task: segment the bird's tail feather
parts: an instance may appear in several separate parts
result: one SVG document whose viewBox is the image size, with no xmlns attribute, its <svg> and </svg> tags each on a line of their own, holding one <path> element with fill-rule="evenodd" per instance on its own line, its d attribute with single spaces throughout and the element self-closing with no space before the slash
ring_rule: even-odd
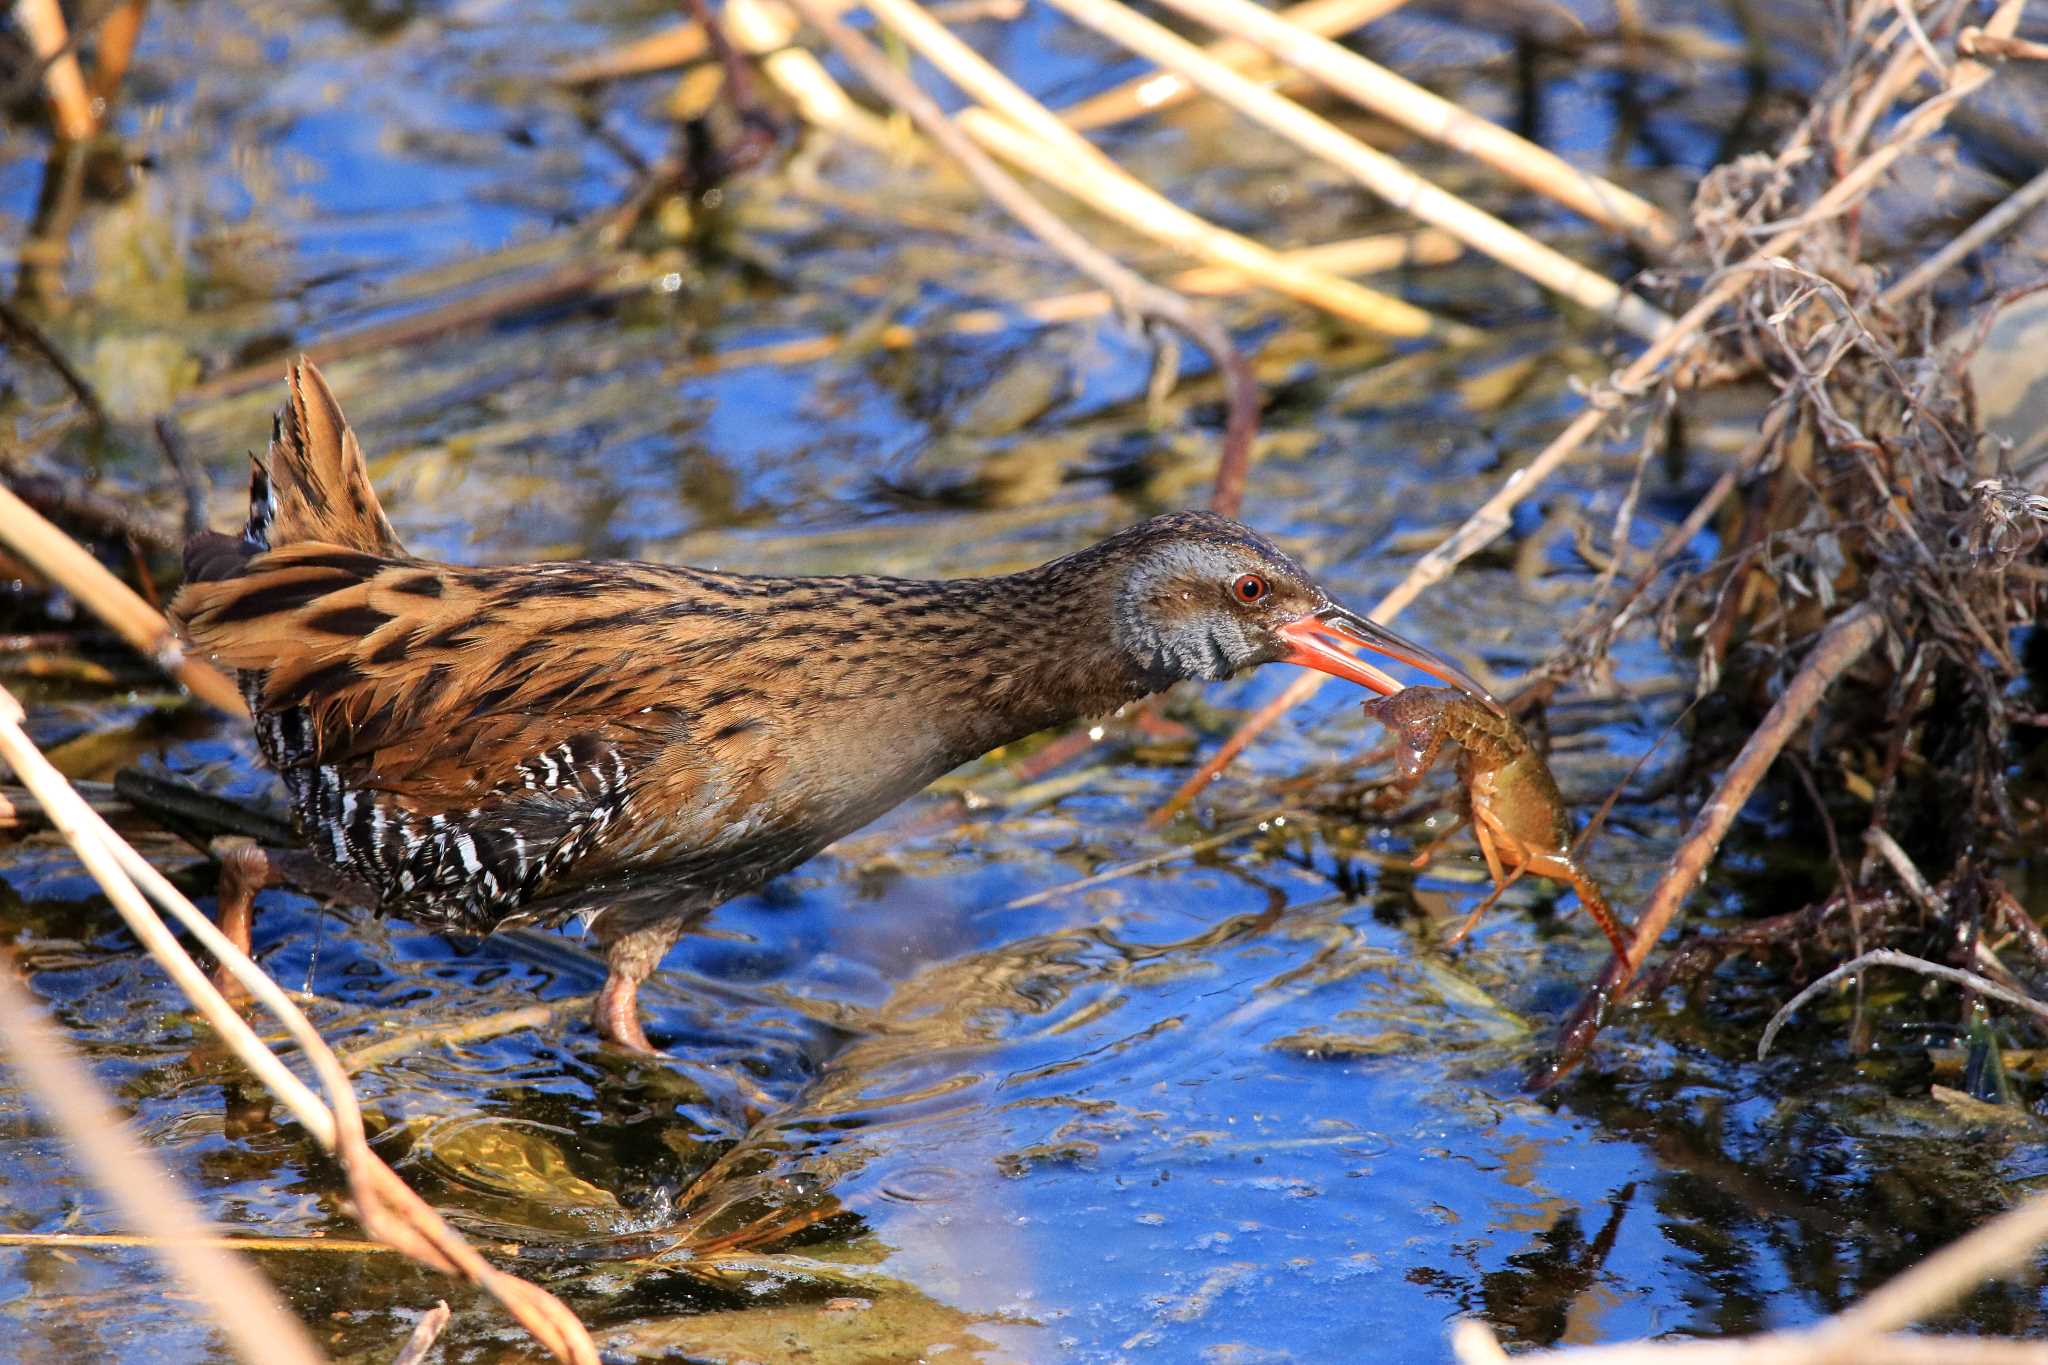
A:
<svg viewBox="0 0 2048 1365">
<path fill-rule="evenodd" d="M 406 554 L 382 509 L 370 481 L 362 449 L 325 380 L 311 361 L 302 356 L 288 367 L 289 401 L 275 418 L 268 461 L 253 461 L 248 518 L 240 538 L 210 531 L 191 538 L 185 549 L 185 578 L 193 583 L 237 576 L 249 559 L 270 549 L 313 540 L 392 559 Z"/>
</svg>

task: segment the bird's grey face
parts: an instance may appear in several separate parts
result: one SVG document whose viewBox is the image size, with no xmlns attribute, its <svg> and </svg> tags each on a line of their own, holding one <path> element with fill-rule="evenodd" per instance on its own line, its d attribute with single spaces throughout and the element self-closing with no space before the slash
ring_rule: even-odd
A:
<svg viewBox="0 0 2048 1365">
<path fill-rule="evenodd" d="M 1355 654 L 1361 649 L 1414 666 L 1498 708 L 1488 692 L 1456 664 L 1335 603 L 1298 563 L 1264 538 L 1233 521 L 1204 514 L 1182 514 L 1153 524 L 1172 530 L 1139 549 L 1122 584 L 1114 610 L 1117 643 L 1158 687 L 1179 680 L 1218 680 L 1263 663 L 1288 662 L 1350 680 L 1386 696 L 1400 690 L 1401 684 Z"/>
<path fill-rule="evenodd" d="M 1241 541 L 1178 540 L 1151 547 L 1133 567 L 1117 605 L 1116 626 L 1119 642 L 1147 672 L 1166 680 L 1227 678 L 1246 668 L 1284 658 L 1288 646 L 1280 633 L 1287 624 L 1311 614 L 1328 603 L 1300 566 L 1271 545 L 1249 537 Z"/>
</svg>

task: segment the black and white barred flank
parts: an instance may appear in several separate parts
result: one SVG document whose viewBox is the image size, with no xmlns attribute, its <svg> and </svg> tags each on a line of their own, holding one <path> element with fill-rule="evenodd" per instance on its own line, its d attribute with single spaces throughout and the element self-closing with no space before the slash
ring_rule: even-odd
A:
<svg viewBox="0 0 2048 1365">
<path fill-rule="evenodd" d="M 376 893 L 380 908 L 423 921 L 485 931 L 527 901 L 592 847 L 619 814 L 627 796 L 628 772 L 619 750 L 591 736 L 577 736 L 534 755 L 515 769 L 513 794 L 455 812 L 423 815 L 407 810 L 386 793 L 351 784 L 341 766 L 319 763 L 310 713 L 304 708 L 264 709 L 265 672 L 243 669 L 238 677 L 262 753 L 283 780 L 305 834 L 326 860 Z M 279 505 L 267 469 L 254 465 L 241 553 L 250 559 L 269 550 Z"/>
</svg>

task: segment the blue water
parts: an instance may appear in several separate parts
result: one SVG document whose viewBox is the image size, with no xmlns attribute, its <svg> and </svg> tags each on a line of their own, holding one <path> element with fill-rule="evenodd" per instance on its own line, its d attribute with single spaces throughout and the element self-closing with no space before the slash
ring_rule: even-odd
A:
<svg viewBox="0 0 2048 1365">
<path fill-rule="evenodd" d="M 755 1357 L 716 1334 L 788 1311 L 786 1345 L 835 1294 L 928 1311 L 891 1349 L 905 1357 L 945 1335 L 999 1359 L 1442 1361 L 1449 1321 L 1478 1313 L 1523 1345 L 1716 1334 L 1812 1320 L 1913 1260 L 2041 1173 L 2029 1147 L 1963 1144 L 1957 1121 L 1910 1103 L 1926 1036 L 1899 1028 L 1862 1064 L 1844 1058 L 1840 1020 L 1807 1020 L 1767 1068 L 1746 1060 L 1775 988 L 1735 973 L 1701 1005 L 1674 993 L 1618 1020 L 1581 1076 L 1538 1099 L 1520 1081 L 1605 951 L 1589 922 L 1524 885 L 1455 953 L 1437 947 L 1484 886 L 1468 841 L 1420 877 L 1400 866 L 1410 841 L 1367 810 L 1271 793 L 1278 778 L 1363 755 L 1377 738 L 1338 686 L 1297 710 L 1177 827 L 1153 835 L 1141 823 L 1213 740 L 1288 680 L 1276 669 L 1172 702 L 1200 743 L 1140 752 L 1116 737 L 1020 805 L 1000 754 L 759 894 L 730 904 L 672 954 L 649 1019 L 673 1066 L 609 1056 L 569 1007 L 556 1025 L 401 1057 L 360 1078 L 381 1151 L 472 1232 L 550 1255 L 615 1233 L 722 1227 L 781 1210 L 832 1214 L 717 1281 L 669 1263 L 539 1264 L 613 1350 Z M 473 561 L 579 553 L 677 558 L 741 568 L 956 573 L 1014 568 L 1205 492 L 1198 462 L 1215 442 L 1214 395 L 1147 425 L 1143 353 L 1109 323 L 720 369 L 720 355 L 857 324 L 900 284 L 902 315 L 935 329 L 951 308 L 1075 288 L 960 192 L 830 148 L 810 168 L 857 205 L 832 208 L 769 173 L 732 190 L 725 256 L 649 246 L 651 285 L 599 306 L 561 306 L 328 366 L 401 533 L 418 551 Z M 556 61 L 670 21 L 575 4 L 440 6 L 353 28 L 333 7 L 199 3 L 153 14 L 118 127 L 155 162 L 128 206 L 92 204 L 73 234 L 69 287 L 86 298 L 138 213 L 170 225 L 188 313 L 102 298 L 52 324 L 83 355 L 106 332 L 169 337 L 210 375 L 267 332 L 309 342 L 440 302 L 427 272 L 541 240 L 618 202 L 632 177 L 544 77 Z M 1495 344 L 1453 359 L 1301 335 L 1325 323 L 1231 308 L 1247 337 L 1295 339 L 1245 510 L 1363 607 L 1576 409 L 1551 373 L 1503 407 L 1469 400 L 1466 380 L 1588 338 L 1484 265 L 1415 276 L 1403 288 L 1493 327 Z M 0 919 L 31 981 L 154 1148 L 215 1219 L 276 1238 L 353 1237 L 335 1171 L 243 1089 L 63 852 L 42 841 L 0 846 Z M 466 943 L 269 893 L 257 925 L 258 954 L 341 1046 L 589 992 L 602 972 L 572 937 Z M 139 1251 L 0 1248 L 0 1351 L 24 1359 L 210 1359 L 223 1351 Z M 451 1299 L 450 1358 L 494 1360 L 514 1333 L 488 1303 L 381 1255 L 273 1251 L 258 1258 L 339 1355 L 389 1359 L 418 1310 Z M 1536 584 L 1485 558 L 1424 597 L 1401 627 L 1510 679 L 1539 660 L 1591 581 L 1563 541 Z M 118 1220 L 13 1091 L 0 1090 L 0 1232 L 120 1231 Z M 1558 711 L 1565 789 L 1598 799 L 1669 720 L 1679 676 L 1652 639 L 1618 649 L 1619 678 L 1650 701 Z M 1042 9 L 967 31 L 1028 86 L 1062 102 L 1136 71 Z M 1690 87 L 1648 85 L 1662 142 L 1618 151 L 1662 195 L 1712 155 L 1745 88 L 1737 70 L 1704 70 Z M 1418 12 L 1378 37 L 1384 51 L 1511 118 L 1506 40 Z M 1072 384 L 1042 419 L 999 441 L 940 448 L 955 412 L 1035 346 L 1070 358 Z M 905 497 L 925 460 L 1042 449 L 1063 475 L 1019 507 Z M 271 794 L 245 734 L 202 718 L 142 744 L 146 762 L 243 799 Z M 1178 124 L 1120 131 L 1113 142 L 1189 203 L 1222 199 L 1232 137 Z M 178 414 L 217 478 L 216 523 L 234 518 L 239 460 L 266 437 L 275 384 Z M 1617 78 L 1571 68 L 1544 81 L 1545 136 L 1589 165 L 1614 155 Z M 1595 858 L 1619 906 L 1654 876 L 1686 812 L 1626 802 Z M 665 147 L 661 77 L 593 95 L 596 116 L 646 156 Z M 45 692 L 30 721 L 48 742 L 141 723 L 148 707 Z M 38 139 L 17 129 L 0 158 L 0 245 L 26 236 L 40 176 Z M 1291 807 L 1287 820 L 1132 875 L 1021 906 L 1010 902 Z M 1569 469 L 1550 492 L 1609 522 L 1625 480 L 1618 463 Z M 1633 535 L 1646 545 L 1712 473 L 1693 467 L 1675 484 L 1654 477 Z M 1503 196 L 1501 206 L 1613 270 L 1623 266 L 1554 211 Z M 2038 1315 L 2031 1292 L 1981 1294 L 1969 1321 L 2005 1331 Z M 898 207 L 939 211 L 983 235 L 960 239 L 892 217 Z M 751 1126 L 730 1101 L 739 1075 L 776 1106 Z M 1763 811 L 1734 861 L 1772 867 Z M 1397 225 L 1361 198 L 1340 207 L 1356 231 Z M 1789 46 L 1775 80 L 1810 84 L 1814 58 Z M 187 850 L 160 840 L 149 851 L 211 889 Z M 252 268 L 221 301 L 222 255 Z M 139 439 L 124 478 L 152 473 Z M 963 789 L 992 804 L 950 816 Z"/>
</svg>

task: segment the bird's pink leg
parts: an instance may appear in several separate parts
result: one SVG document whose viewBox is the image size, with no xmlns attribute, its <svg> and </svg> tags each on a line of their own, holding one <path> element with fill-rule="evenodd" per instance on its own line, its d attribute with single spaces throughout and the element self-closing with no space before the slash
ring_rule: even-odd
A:
<svg viewBox="0 0 2048 1365">
<path fill-rule="evenodd" d="M 637 998 L 639 978 L 622 972 L 615 966 L 608 974 L 594 1005 L 593 1022 L 600 1036 L 629 1050 L 648 1055 L 661 1055 L 646 1036 L 641 1020 Z"/>
<path fill-rule="evenodd" d="M 265 849 L 253 842 L 238 838 L 220 849 L 221 865 L 217 896 L 219 928 L 225 937 L 246 956 L 252 952 L 253 900 L 259 891 L 276 883 L 277 877 Z M 214 984 L 231 1003 L 245 1005 L 250 998 L 245 988 L 221 965 L 216 965 L 212 977 Z"/>
<path fill-rule="evenodd" d="M 667 952 L 680 936 L 684 926 L 673 921 L 659 921 L 631 930 L 611 941 L 604 950 L 609 971 L 593 1008 L 593 1023 L 600 1036 L 633 1052 L 657 1056 L 662 1055 L 646 1036 L 640 1014 L 637 996 L 639 985 L 656 969 Z"/>
</svg>

